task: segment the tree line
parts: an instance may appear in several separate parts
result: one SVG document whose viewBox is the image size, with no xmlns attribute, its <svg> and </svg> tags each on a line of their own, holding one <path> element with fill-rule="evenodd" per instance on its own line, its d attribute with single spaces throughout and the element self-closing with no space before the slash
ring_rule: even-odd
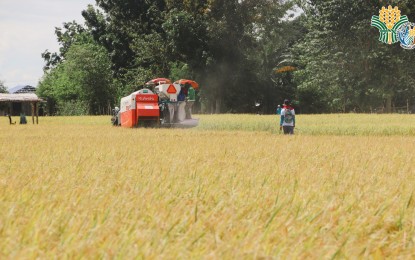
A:
<svg viewBox="0 0 415 260">
<path fill-rule="evenodd" d="M 44 75 L 39 83 L 38 94 L 47 100 L 49 114 L 103 114 L 118 103 L 120 98 L 140 88 L 151 78 L 164 77 L 172 79 L 188 78 L 196 80 L 201 86 L 198 95 L 199 110 L 203 113 L 249 113 L 255 111 L 255 103 L 261 103 L 262 113 L 273 113 L 277 105 L 287 98 L 291 99 L 301 113 L 372 112 L 378 109 L 389 112 L 395 107 L 402 107 L 415 102 L 414 70 L 410 67 L 414 60 L 413 51 L 403 49 L 397 45 L 386 45 L 378 41 L 379 31 L 370 26 L 371 15 L 378 15 L 380 7 L 390 4 L 386 1 L 310 0 L 284 1 L 280 0 L 157 0 L 153 1 L 137 0 L 96 0 L 96 5 L 90 5 L 82 13 L 86 23 L 67 22 L 54 31 L 61 48 L 54 54 L 47 50 L 41 55 L 45 61 Z M 415 22 L 415 4 L 408 0 L 398 2 L 399 10 Z"/>
</svg>

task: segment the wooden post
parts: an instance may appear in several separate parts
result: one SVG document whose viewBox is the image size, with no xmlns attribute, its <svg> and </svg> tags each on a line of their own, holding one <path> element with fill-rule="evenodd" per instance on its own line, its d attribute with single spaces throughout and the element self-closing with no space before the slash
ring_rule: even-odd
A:
<svg viewBox="0 0 415 260">
<path fill-rule="evenodd" d="M 32 102 L 31 105 L 32 119 L 32 124 L 34 124 L 34 102 Z"/>
<path fill-rule="evenodd" d="M 39 111 L 38 102 L 35 103 L 35 108 L 36 120 L 36 124 L 38 124 L 38 119 L 39 113 L 38 109 Z"/>
</svg>

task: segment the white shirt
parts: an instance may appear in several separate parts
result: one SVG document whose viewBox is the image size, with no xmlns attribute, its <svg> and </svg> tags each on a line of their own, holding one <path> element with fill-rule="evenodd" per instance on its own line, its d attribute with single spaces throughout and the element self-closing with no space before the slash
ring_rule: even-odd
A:
<svg viewBox="0 0 415 260">
<path fill-rule="evenodd" d="M 281 116 L 283 116 L 285 117 L 283 121 L 282 126 L 294 126 L 295 111 L 294 109 L 290 110 L 289 111 L 287 114 L 287 110 L 289 109 L 283 108 L 281 111 Z M 291 111 L 291 115 L 289 114 Z M 288 113 L 288 117 L 287 115 Z"/>
</svg>

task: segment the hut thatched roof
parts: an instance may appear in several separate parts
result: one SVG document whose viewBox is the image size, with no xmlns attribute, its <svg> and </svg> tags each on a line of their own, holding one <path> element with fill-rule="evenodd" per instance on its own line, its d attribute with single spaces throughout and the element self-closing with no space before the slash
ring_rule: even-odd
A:
<svg viewBox="0 0 415 260">
<path fill-rule="evenodd" d="M 32 93 L 12 94 L 6 94 L 0 93 L 0 102 L 39 102 L 43 101 L 42 99 L 38 98 L 38 96 L 36 94 Z"/>
</svg>

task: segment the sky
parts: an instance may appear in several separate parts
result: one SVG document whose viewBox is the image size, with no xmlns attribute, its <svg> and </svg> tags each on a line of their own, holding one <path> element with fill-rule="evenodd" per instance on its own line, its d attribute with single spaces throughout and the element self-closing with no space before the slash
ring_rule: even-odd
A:
<svg viewBox="0 0 415 260">
<path fill-rule="evenodd" d="M 56 27 L 62 27 L 63 23 L 75 20 L 82 25 L 84 22 L 81 12 L 87 8 L 88 4 L 95 4 L 95 0 L 0 0 L 0 81 L 3 81 L 6 87 L 10 88 L 20 85 L 30 85 L 36 87 L 43 74 L 44 61 L 40 55 L 47 49 L 52 52 L 58 51 L 59 47 L 56 37 L 54 33 Z"/>
</svg>

